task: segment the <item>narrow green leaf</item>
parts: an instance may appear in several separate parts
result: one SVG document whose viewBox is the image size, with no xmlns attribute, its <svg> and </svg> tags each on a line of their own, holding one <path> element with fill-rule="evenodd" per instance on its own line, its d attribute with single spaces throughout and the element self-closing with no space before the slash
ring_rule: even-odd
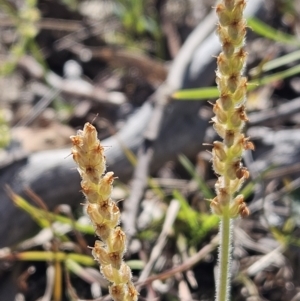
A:
<svg viewBox="0 0 300 301">
<path fill-rule="evenodd" d="M 71 220 L 70 218 L 40 209 L 28 203 L 25 199 L 18 195 L 14 193 L 8 189 L 9 196 L 13 201 L 15 205 L 30 215 L 32 219 L 36 221 L 38 225 L 42 228 L 46 228 L 50 226 L 50 221 L 58 221 L 69 225 L 73 227 L 77 230 L 83 233 L 90 234 L 94 234 L 95 231 L 92 225 L 85 225 L 75 221 Z"/>
<path fill-rule="evenodd" d="M 15 258 L 18 260 L 23 261 L 55 261 L 53 260 L 60 261 L 64 261 L 66 258 L 67 253 L 62 252 L 42 251 L 24 251 L 26 252 L 22 252 L 15 254 Z"/>
<path fill-rule="evenodd" d="M 258 74 L 261 72 L 265 72 L 270 71 L 276 68 L 286 65 L 295 61 L 300 60 L 300 50 L 298 50 L 288 54 L 266 62 L 262 64 L 261 68 L 256 67 L 250 70 L 250 74 L 253 75 Z"/>
<path fill-rule="evenodd" d="M 175 92 L 172 96 L 174 99 L 186 101 L 184 100 L 193 100 L 200 101 L 198 100 L 217 98 L 219 94 L 217 87 L 213 88 L 206 88 L 190 89 L 182 90 Z M 300 74 L 300 65 L 295 66 L 283 71 L 275 73 L 274 74 L 262 77 L 263 78 L 253 80 L 248 83 L 248 91 L 252 91 L 258 87 L 264 85 L 293 76 L 293 75 Z M 209 98 L 206 92 L 207 89 L 211 90 L 211 95 L 210 93 Z"/>
<path fill-rule="evenodd" d="M 282 32 L 278 30 L 277 30 L 261 21 L 253 17 L 246 20 L 249 26 L 253 31 L 262 36 L 268 38 L 277 42 L 286 43 L 284 44 L 300 45 L 300 41 L 293 36 Z"/>
<path fill-rule="evenodd" d="M 174 93 L 172 96 L 174 99 L 183 100 L 194 100 L 209 99 L 218 97 L 219 93 L 218 89 L 215 87 L 208 87 L 203 88 L 193 89 L 188 89 L 180 90 Z"/>
<path fill-rule="evenodd" d="M 126 263 L 131 269 L 138 270 L 143 270 L 144 266 L 145 268 L 145 263 L 141 260 L 130 260 L 126 261 Z"/>
<path fill-rule="evenodd" d="M 199 213 L 192 209 L 189 204 L 186 198 L 182 195 L 180 191 L 176 190 L 173 191 L 173 197 L 180 202 L 180 211 L 178 214 L 178 218 L 184 218 L 185 222 L 188 224 L 191 229 L 196 230 L 199 226 L 198 219 L 197 217 Z"/>
<path fill-rule="evenodd" d="M 66 268 L 74 274 L 76 275 L 88 283 L 93 283 L 98 281 L 97 277 L 95 277 L 92 273 L 88 272 L 90 271 L 73 260 L 69 258 L 67 260 L 66 258 L 65 264 Z M 96 263 L 95 260 L 94 263 Z"/>
<path fill-rule="evenodd" d="M 181 209 L 185 210 L 190 208 L 189 207 L 187 199 L 183 196 L 181 192 L 177 190 L 174 190 L 173 193 L 172 192 L 174 198 L 180 202 L 181 208 Z"/>
<path fill-rule="evenodd" d="M 179 201 L 180 205 L 180 211 L 177 217 L 179 221 L 184 222 L 185 226 L 186 235 L 190 236 L 192 244 L 197 244 L 211 229 L 216 227 L 219 222 L 219 218 L 218 216 L 205 213 L 201 213 L 193 209 L 189 204 L 185 197 L 178 191 L 174 189 L 173 194 L 174 198 Z"/>
<path fill-rule="evenodd" d="M 197 174 L 193 165 L 187 157 L 183 155 L 179 155 L 179 160 L 182 165 L 196 182 L 197 182 L 199 188 L 202 193 L 203 193 L 204 197 L 208 199 L 213 197 L 214 194 L 213 193 L 204 180 Z"/>
<path fill-rule="evenodd" d="M 44 211 L 37 208 L 29 204 L 25 199 L 20 196 L 16 194 L 9 188 L 7 189 L 9 196 L 17 207 L 21 208 L 24 212 L 28 213 L 31 217 L 41 228 L 45 228 L 50 226 L 49 217 L 49 212 Z"/>
<path fill-rule="evenodd" d="M 299 65 L 292 67 L 283 71 L 275 73 L 274 74 L 262 77 L 262 78 L 251 81 L 248 87 L 248 90 L 252 90 L 259 86 L 265 85 L 273 82 L 276 81 L 284 79 L 300 73 L 300 65 Z"/>
<path fill-rule="evenodd" d="M 97 263 L 93 257 L 94 256 L 90 256 L 76 253 L 70 253 L 67 255 L 67 259 L 70 259 L 82 265 L 89 266 L 93 266 L 97 264 Z"/>
<path fill-rule="evenodd" d="M 57 261 L 62 262 L 68 260 L 66 259 L 70 259 L 80 264 L 88 266 L 92 266 L 96 264 L 95 260 L 90 256 L 74 253 L 55 252 L 47 251 L 25 251 L 27 252 L 22 252 L 14 254 L 12 258 L 16 260 L 23 261 Z"/>
</svg>

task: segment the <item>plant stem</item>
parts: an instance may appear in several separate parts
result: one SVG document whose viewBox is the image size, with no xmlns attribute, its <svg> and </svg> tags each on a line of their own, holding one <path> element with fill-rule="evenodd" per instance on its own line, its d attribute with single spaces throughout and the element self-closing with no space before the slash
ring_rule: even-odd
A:
<svg viewBox="0 0 300 301">
<path fill-rule="evenodd" d="M 232 234 L 232 224 L 231 219 L 229 213 L 229 206 L 227 206 L 226 211 L 224 207 L 224 213 L 221 218 L 220 225 L 220 230 L 221 238 L 219 250 L 219 260 L 220 260 L 219 264 L 218 277 L 217 292 L 217 296 L 216 301 L 229 301 L 230 283 L 230 273 L 231 259 L 230 252 L 231 254 Z"/>
<path fill-rule="evenodd" d="M 245 106 L 247 87 L 247 78 L 243 76 L 247 53 L 244 48 L 246 29 L 246 21 L 243 14 L 246 4 L 246 0 L 224 0 L 216 5 L 216 10 L 219 20 L 217 27 L 217 32 L 222 46 L 222 50 L 217 59 L 216 81 L 219 89 L 219 98 L 213 106 L 213 111 L 216 115 L 211 119 L 214 123 L 214 128 L 223 141 L 213 141 L 212 158 L 213 168 L 218 177 L 218 179 L 215 185 L 216 197 L 212 199 L 210 205 L 214 213 L 221 217 L 220 230 L 221 240 L 219 250 L 219 267 L 216 290 L 216 301 L 229 301 L 230 297 L 230 280 L 232 233 L 232 222 L 231 220 L 239 216 L 243 218 L 249 216 L 249 210 L 244 200 L 244 195 L 236 195 L 244 181 L 249 178 L 249 174 L 248 169 L 242 166 L 242 156 L 244 150 L 254 149 L 253 143 L 241 132 L 244 125 L 248 120 L 245 110 Z"/>
</svg>

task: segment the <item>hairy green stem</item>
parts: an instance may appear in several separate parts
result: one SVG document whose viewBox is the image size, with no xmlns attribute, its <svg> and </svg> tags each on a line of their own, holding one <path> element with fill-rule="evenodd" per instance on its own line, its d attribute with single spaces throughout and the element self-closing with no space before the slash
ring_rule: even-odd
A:
<svg viewBox="0 0 300 301">
<path fill-rule="evenodd" d="M 221 237 L 219 251 L 219 268 L 218 273 L 217 292 L 216 301 L 228 301 L 230 294 L 230 277 L 231 257 L 232 233 L 232 224 L 231 219 L 229 214 L 229 206 L 227 206 L 227 210 L 225 210 L 220 222 L 220 231 Z"/>
</svg>

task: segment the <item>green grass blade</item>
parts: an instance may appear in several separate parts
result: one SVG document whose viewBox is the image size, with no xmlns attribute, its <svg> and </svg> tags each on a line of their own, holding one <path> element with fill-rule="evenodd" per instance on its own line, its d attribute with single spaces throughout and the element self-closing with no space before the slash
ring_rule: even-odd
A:
<svg viewBox="0 0 300 301">
<path fill-rule="evenodd" d="M 265 72 L 270 71 L 276 68 L 281 67 L 288 64 L 298 60 L 300 60 L 300 50 L 298 50 L 291 53 L 282 56 L 267 62 L 263 64 L 261 68 L 260 67 L 260 72 Z M 257 66 L 250 71 L 251 75 L 253 74 L 257 74 Z"/>
<path fill-rule="evenodd" d="M 300 45 L 300 41 L 293 36 L 282 32 L 273 28 L 272 27 L 257 19 L 252 17 L 247 20 L 248 26 L 256 33 L 262 36 L 275 41 L 287 44 L 297 45 L 299 46 Z"/>
<path fill-rule="evenodd" d="M 7 188 L 7 191 L 9 196 L 16 206 L 18 207 L 31 216 L 32 219 L 42 228 L 46 228 L 50 226 L 49 217 L 49 212 L 46 211 L 42 212 L 40 212 L 44 210 L 41 210 L 35 207 L 28 203 L 25 199 L 20 196 L 16 194 L 9 188 Z"/>
<path fill-rule="evenodd" d="M 213 193 L 206 183 L 195 171 L 195 169 L 193 165 L 187 157 L 183 155 L 179 155 L 179 160 L 182 165 L 195 181 L 196 181 L 201 192 L 203 193 L 204 197 L 208 199 L 213 198 Z"/>
<path fill-rule="evenodd" d="M 126 264 L 132 269 L 141 271 L 145 267 L 145 263 L 141 260 L 130 260 L 126 261 Z"/>
<path fill-rule="evenodd" d="M 5 257 L 1 258 L 2 259 L 6 259 L 24 261 L 56 261 L 63 262 L 67 260 L 68 259 L 70 259 L 80 264 L 87 266 L 93 266 L 97 263 L 96 262 L 92 256 L 74 253 L 57 252 L 47 251 L 27 251 L 23 252 L 11 254 L 9 254 Z"/>
<path fill-rule="evenodd" d="M 297 65 L 286 70 L 272 74 L 272 75 L 265 76 L 259 79 L 251 81 L 248 88 L 250 88 L 247 90 L 252 90 L 256 88 L 258 86 L 265 85 L 271 83 L 275 81 L 281 80 L 295 75 L 300 73 L 300 65 Z"/>
<path fill-rule="evenodd" d="M 193 100 L 197 101 L 205 99 L 205 100 L 210 99 L 216 98 L 220 95 L 217 87 L 212 88 L 188 89 L 178 91 L 173 94 L 172 97 L 177 100 L 187 101 L 188 100 Z M 300 65 L 297 65 L 286 70 L 262 77 L 263 78 L 253 80 L 248 83 L 248 91 L 251 91 L 255 89 L 259 86 L 265 85 L 273 82 L 278 80 L 282 80 L 300 73 Z M 206 90 L 210 89 L 211 93 L 207 95 Z"/>
<path fill-rule="evenodd" d="M 88 283 L 89 283 L 97 282 L 97 277 L 94 277 L 92 273 L 89 273 L 87 269 L 84 267 L 83 267 L 75 261 L 69 258 L 65 260 L 65 267 L 74 274 L 78 276 L 80 278 Z M 96 261 L 93 262 L 96 264 Z"/>
<path fill-rule="evenodd" d="M 178 214 L 177 218 L 185 220 L 186 224 L 188 224 L 191 230 L 192 228 L 194 232 L 199 226 L 198 219 L 198 217 L 199 213 L 192 209 L 188 202 L 188 201 L 180 191 L 176 190 L 174 190 L 172 194 L 173 194 L 173 196 L 180 204 L 180 211 Z"/>
<path fill-rule="evenodd" d="M 183 100 L 197 100 L 210 99 L 218 97 L 219 93 L 218 89 L 215 87 L 208 87 L 203 88 L 193 89 L 188 89 L 180 90 L 174 93 L 172 96 L 174 99 Z"/>
<path fill-rule="evenodd" d="M 50 221 L 52 222 L 56 221 L 67 224 L 73 227 L 78 231 L 88 234 L 94 234 L 95 231 L 92 225 L 85 225 L 75 221 L 71 220 L 70 218 L 40 209 L 28 203 L 25 199 L 18 195 L 12 192 L 11 190 L 7 189 L 10 197 L 13 201 L 15 205 L 21 209 L 29 214 L 34 221 L 42 228 L 46 228 L 50 226 Z"/>
</svg>

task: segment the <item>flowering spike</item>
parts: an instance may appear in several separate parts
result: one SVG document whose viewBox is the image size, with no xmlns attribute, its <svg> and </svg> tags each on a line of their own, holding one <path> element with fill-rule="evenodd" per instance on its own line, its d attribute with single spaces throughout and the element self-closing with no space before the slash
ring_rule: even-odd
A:
<svg viewBox="0 0 300 301">
<path fill-rule="evenodd" d="M 239 216 L 244 217 L 249 216 L 249 210 L 241 195 L 233 197 L 239 190 L 245 179 L 249 178 L 249 171 L 242 164 L 241 160 L 244 150 L 254 150 L 254 144 L 240 132 L 248 119 L 245 110 L 245 103 L 247 88 L 247 78 L 243 76 L 243 72 L 247 55 L 244 46 L 246 31 L 246 21 L 243 15 L 246 4 L 246 0 L 220 0 L 220 2 L 216 7 L 216 11 L 219 21 L 216 31 L 222 46 L 222 50 L 217 59 L 216 81 L 220 96 L 213 107 L 213 111 L 215 115 L 212 119 L 214 129 L 224 141 L 214 141 L 212 152 L 212 160 L 213 169 L 218 177 L 215 185 L 216 197 L 211 200 L 210 204 L 212 211 L 220 217 L 220 232 L 221 238 L 219 260 L 219 272 L 216 296 L 216 301 L 221 301 L 230 300 L 229 291 L 230 268 L 231 254 L 230 254 L 232 231 L 232 224 L 230 220 Z"/>
<path fill-rule="evenodd" d="M 72 150 L 73 159 L 77 163 L 79 172 L 82 178 L 81 184 L 82 190 L 88 202 L 87 211 L 95 228 L 96 234 L 102 239 L 95 242 L 94 248 L 92 248 L 92 254 L 101 266 L 100 270 L 110 283 L 109 291 L 112 297 L 116 301 L 137 301 L 138 293 L 131 281 L 131 269 L 123 262 L 123 257 L 126 247 L 126 235 L 118 226 L 120 218 L 120 212 L 115 202 L 111 199 L 111 195 L 113 187 L 112 185 L 115 178 L 113 172 L 108 172 L 104 174 L 106 167 L 106 162 L 104 154 L 104 149 L 101 145 L 97 137 L 97 132 L 94 126 L 86 122 L 83 131 L 78 131 L 76 136 L 70 136 L 73 145 Z"/>
</svg>

